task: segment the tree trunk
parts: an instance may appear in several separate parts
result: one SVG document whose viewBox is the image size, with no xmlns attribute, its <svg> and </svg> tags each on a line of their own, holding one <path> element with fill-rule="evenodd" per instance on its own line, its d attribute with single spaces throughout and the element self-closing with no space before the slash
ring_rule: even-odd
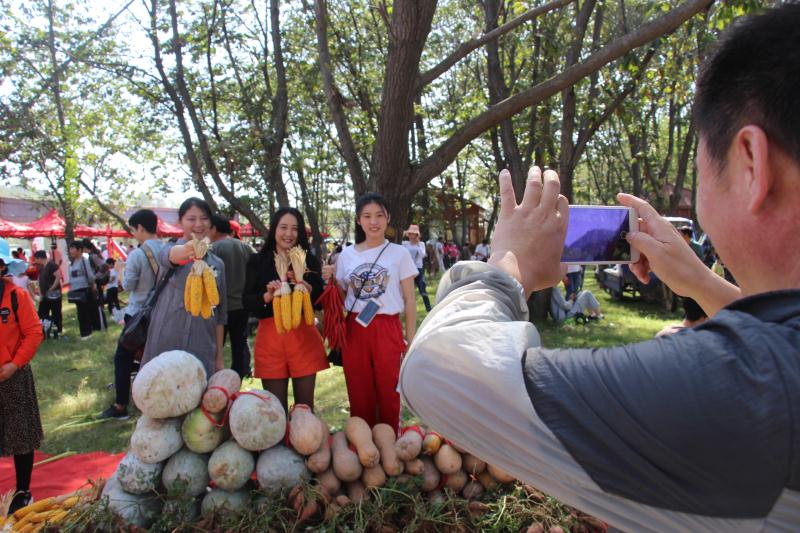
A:
<svg viewBox="0 0 800 533">
<path fill-rule="evenodd" d="M 521 199 L 525 188 L 527 173 L 523 166 L 523 162 L 513 125 L 511 117 L 499 123 L 499 127 L 504 161 L 511 174 L 516 197 Z M 489 99 L 490 107 L 509 97 L 510 91 L 506 83 L 497 40 L 492 40 L 486 44 Z M 486 33 L 490 33 L 498 27 L 498 21 L 500 14 L 500 0 L 485 0 L 483 4 Z"/>
<path fill-rule="evenodd" d="M 389 28 L 389 42 L 376 141 L 373 150 L 373 162 L 369 183 L 376 190 L 382 193 L 390 205 L 396 205 L 398 209 L 391 212 L 391 226 L 401 231 L 407 222 L 407 207 L 415 193 L 423 187 L 410 188 L 411 169 L 408 138 L 414 115 L 415 87 L 421 55 L 429 32 L 436 7 L 436 0 L 395 0 Z"/>
</svg>

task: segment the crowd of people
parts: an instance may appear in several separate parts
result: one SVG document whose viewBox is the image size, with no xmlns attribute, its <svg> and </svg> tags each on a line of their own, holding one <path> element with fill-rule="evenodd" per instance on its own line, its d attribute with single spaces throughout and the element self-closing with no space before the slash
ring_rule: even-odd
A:
<svg viewBox="0 0 800 533">
<path fill-rule="evenodd" d="M 237 239 L 233 224 L 198 198 L 188 198 L 178 210 L 183 237 L 163 243 L 155 234 L 157 219 L 152 211 L 140 210 L 128 220 L 139 246 L 128 255 L 121 284 L 129 296 L 123 319 L 128 324 L 142 309 L 151 308 L 151 325 L 141 354 L 118 346 L 115 358 L 116 398 L 103 417 L 127 418 L 131 371 L 167 350 L 184 349 L 201 359 L 209 375 L 223 368 L 223 344 L 230 337 L 235 371 L 256 377 L 288 407 L 288 381 L 292 379 L 295 402 L 314 406 L 315 375 L 329 366 L 319 329 L 305 325 L 285 333 L 276 327 L 271 304 L 282 283 L 303 284 L 315 301 L 329 283 L 344 299 L 346 342 L 342 357 L 351 415 L 399 429 L 401 398 L 413 413 L 466 451 L 564 501 L 626 530 L 794 530 L 800 518 L 800 456 L 793 437 L 800 428 L 800 293 L 798 233 L 800 229 L 800 117 L 794 101 L 800 86 L 800 4 L 790 3 L 735 23 L 706 59 L 697 84 L 694 112 L 698 134 L 698 216 L 738 286 L 713 273 L 685 230 L 678 231 L 644 200 L 621 193 L 617 201 L 639 213 L 640 230 L 625 237 L 642 255 L 630 268 L 644 284 L 652 271 L 687 302 L 701 311 L 703 319 L 651 340 L 626 346 L 576 349 L 543 348 L 538 330 L 528 319 L 527 297 L 534 291 L 555 287 L 550 306 L 555 319 L 603 317 L 596 297 L 582 288 L 584 270 L 560 265 L 569 211 L 556 172 L 532 168 L 521 203 L 516 200 L 508 170 L 499 175 L 501 204 L 493 242 L 460 249 L 438 238 L 422 243 L 418 225 L 409 226 L 402 246 L 385 239 L 391 216 L 381 195 L 369 192 L 356 200 L 356 243 L 335 249 L 323 264 L 310 251 L 302 213 L 289 207 L 274 214 L 264 244 L 257 252 Z M 18 482 L 11 510 L 28 503 L 33 451 L 41 443 L 42 431 L 30 361 L 44 336 L 40 314 L 61 328 L 61 306 L 44 297 L 38 315 L 28 292 L 12 281 L 27 265 L 0 239 L 0 456 L 13 455 Z M 69 280 L 59 280 L 55 258 L 36 252 L 40 292 L 47 297 L 69 281 L 68 300 L 76 305 L 81 339 L 106 326 L 100 290 L 105 288 L 107 301 L 118 302 L 119 283 L 93 243 L 69 243 Z M 204 259 L 213 271 L 221 302 L 208 317 L 185 312 L 184 291 L 196 252 L 193 241 L 208 237 L 212 244 Z M 275 259 L 297 245 L 306 252 L 306 272 L 280 279 Z M 426 260 L 445 272 L 432 310 L 424 279 Z M 251 369 L 246 324 L 249 313 L 258 319 Z M 430 313 L 416 335 L 416 289 Z"/>
</svg>

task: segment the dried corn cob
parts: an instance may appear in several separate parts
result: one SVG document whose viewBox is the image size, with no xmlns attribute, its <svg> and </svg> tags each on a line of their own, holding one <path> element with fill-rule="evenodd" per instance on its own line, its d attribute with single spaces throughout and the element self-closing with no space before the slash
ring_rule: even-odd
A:
<svg viewBox="0 0 800 533">
<path fill-rule="evenodd" d="M 305 319 L 305 323 L 310 326 L 314 326 L 314 310 L 311 301 L 311 295 L 307 290 L 303 292 L 303 315 Z"/>
<path fill-rule="evenodd" d="M 282 316 L 282 311 L 281 309 L 282 299 L 278 291 L 273 296 L 273 317 L 276 329 L 279 334 L 282 334 L 286 331 L 283 329 Z"/>
<path fill-rule="evenodd" d="M 207 294 L 209 303 L 212 307 L 218 305 L 220 301 L 215 277 L 213 272 L 207 263 L 202 273 L 202 278 L 206 294 Z"/>
<path fill-rule="evenodd" d="M 13 515 L 16 520 L 20 520 L 30 513 L 36 513 L 47 510 L 56 503 L 56 498 L 51 497 L 36 502 L 20 509 L 16 511 Z"/>
</svg>

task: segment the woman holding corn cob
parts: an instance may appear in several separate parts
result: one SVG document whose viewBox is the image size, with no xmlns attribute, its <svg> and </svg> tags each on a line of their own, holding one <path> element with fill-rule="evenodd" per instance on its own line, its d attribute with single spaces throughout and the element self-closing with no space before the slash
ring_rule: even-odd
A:
<svg viewBox="0 0 800 533">
<path fill-rule="evenodd" d="M 211 209 L 208 203 L 198 198 L 189 198 L 179 207 L 179 223 L 184 233 L 183 238 L 164 245 L 157 257 L 160 266 L 157 287 L 169 275 L 153 309 L 143 356 L 141 362 L 142 366 L 165 351 L 174 350 L 184 350 L 194 355 L 203 363 L 208 376 L 223 368 L 223 345 L 224 327 L 227 320 L 226 290 L 223 261 L 208 249 L 206 236 L 210 228 Z"/>
<path fill-rule="evenodd" d="M 344 249 L 334 265 L 324 267 L 323 274 L 326 280 L 334 275 L 339 286 L 345 293 L 345 310 L 349 311 L 346 321 L 346 344 L 343 350 L 343 364 L 349 399 L 351 416 L 360 416 L 372 426 L 380 422 L 399 430 L 400 400 L 397 388 L 401 359 L 416 332 L 416 304 L 414 279 L 418 271 L 408 251 L 402 246 L 386 241 L 385 234 L 389 221 L 388 208 L 383 197 L 375 193 L 366 193 L 356 201 L 356 244 Z M 405 325 L 405 336 L 400 316 L 402 312 Z"/>
<path fill-rule="evenodd" d="M 314 310 L 311 302 L 316 302 L 323 290 L 320 262 L 309 252 L 309 245 L 302 214 L 296 208 L 281 208 L 272 216 L 266 241 L 260 252 L 248 261 L 243 299 L 244 307 L 259 320 L 254 349 L 254 376 L 261 379 L 263 387 L 277 396 L 284 407 L 288 406 L 288 380 L 292 378 L 295 404 L 308 404 L 313 410 L 316 373 L 328 367 L 323 341 L 314 324 Z"/>
</svg>

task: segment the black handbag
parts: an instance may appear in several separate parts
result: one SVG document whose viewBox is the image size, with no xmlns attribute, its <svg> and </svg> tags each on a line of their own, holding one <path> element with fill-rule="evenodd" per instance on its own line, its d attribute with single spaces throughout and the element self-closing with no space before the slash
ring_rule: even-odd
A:
<svg viewBox="0 0 800 533">
<path fill-rule="evenodd" d="M 89 300 L 89 295 L 88 288 L 69 290 L 67 294 L 67 301 L 70 303 L 87 303 Z"/>
<path fill-rule="evenodd" d="M 341 347 L 337 346 L 328 352 L 327 357 L 329 363 L 335 366 L 343 366 L 343 355 Z M 351 307 L 345 315 L 345 321 L 352 312 L 363 288 L 363 282 L 355 296 L 355 298 Z M 389 244 L 387 243 L 379 253 L 372 265 L 370 267 L 367 273 L 367 278 L 371 274 L 372 270 Z"/>
<path fill-rule="evenodd" d="M 88 303 L 90 300 L 90 296 L 89 287 L 79 289 L 69 290 L 67 294 L 67 301 L 70 303 Z M 87 281 L 87 283 L 89 279 L 88 270 L 86 266 L 85 259 L 81 257 L 81 264 L 85 273 Z"/>
<path fill-rule="evenodd" d="M 140 310 L 127 321 L 119 340 L 120 346 L 126 350 L 133 352 L 137 352 L 143 348 L 146 342 L 151 313 L 152 313 L 158 298 L 170 278 L 176 270 L 175 268 L 170 268 Z"/>
</svg>

